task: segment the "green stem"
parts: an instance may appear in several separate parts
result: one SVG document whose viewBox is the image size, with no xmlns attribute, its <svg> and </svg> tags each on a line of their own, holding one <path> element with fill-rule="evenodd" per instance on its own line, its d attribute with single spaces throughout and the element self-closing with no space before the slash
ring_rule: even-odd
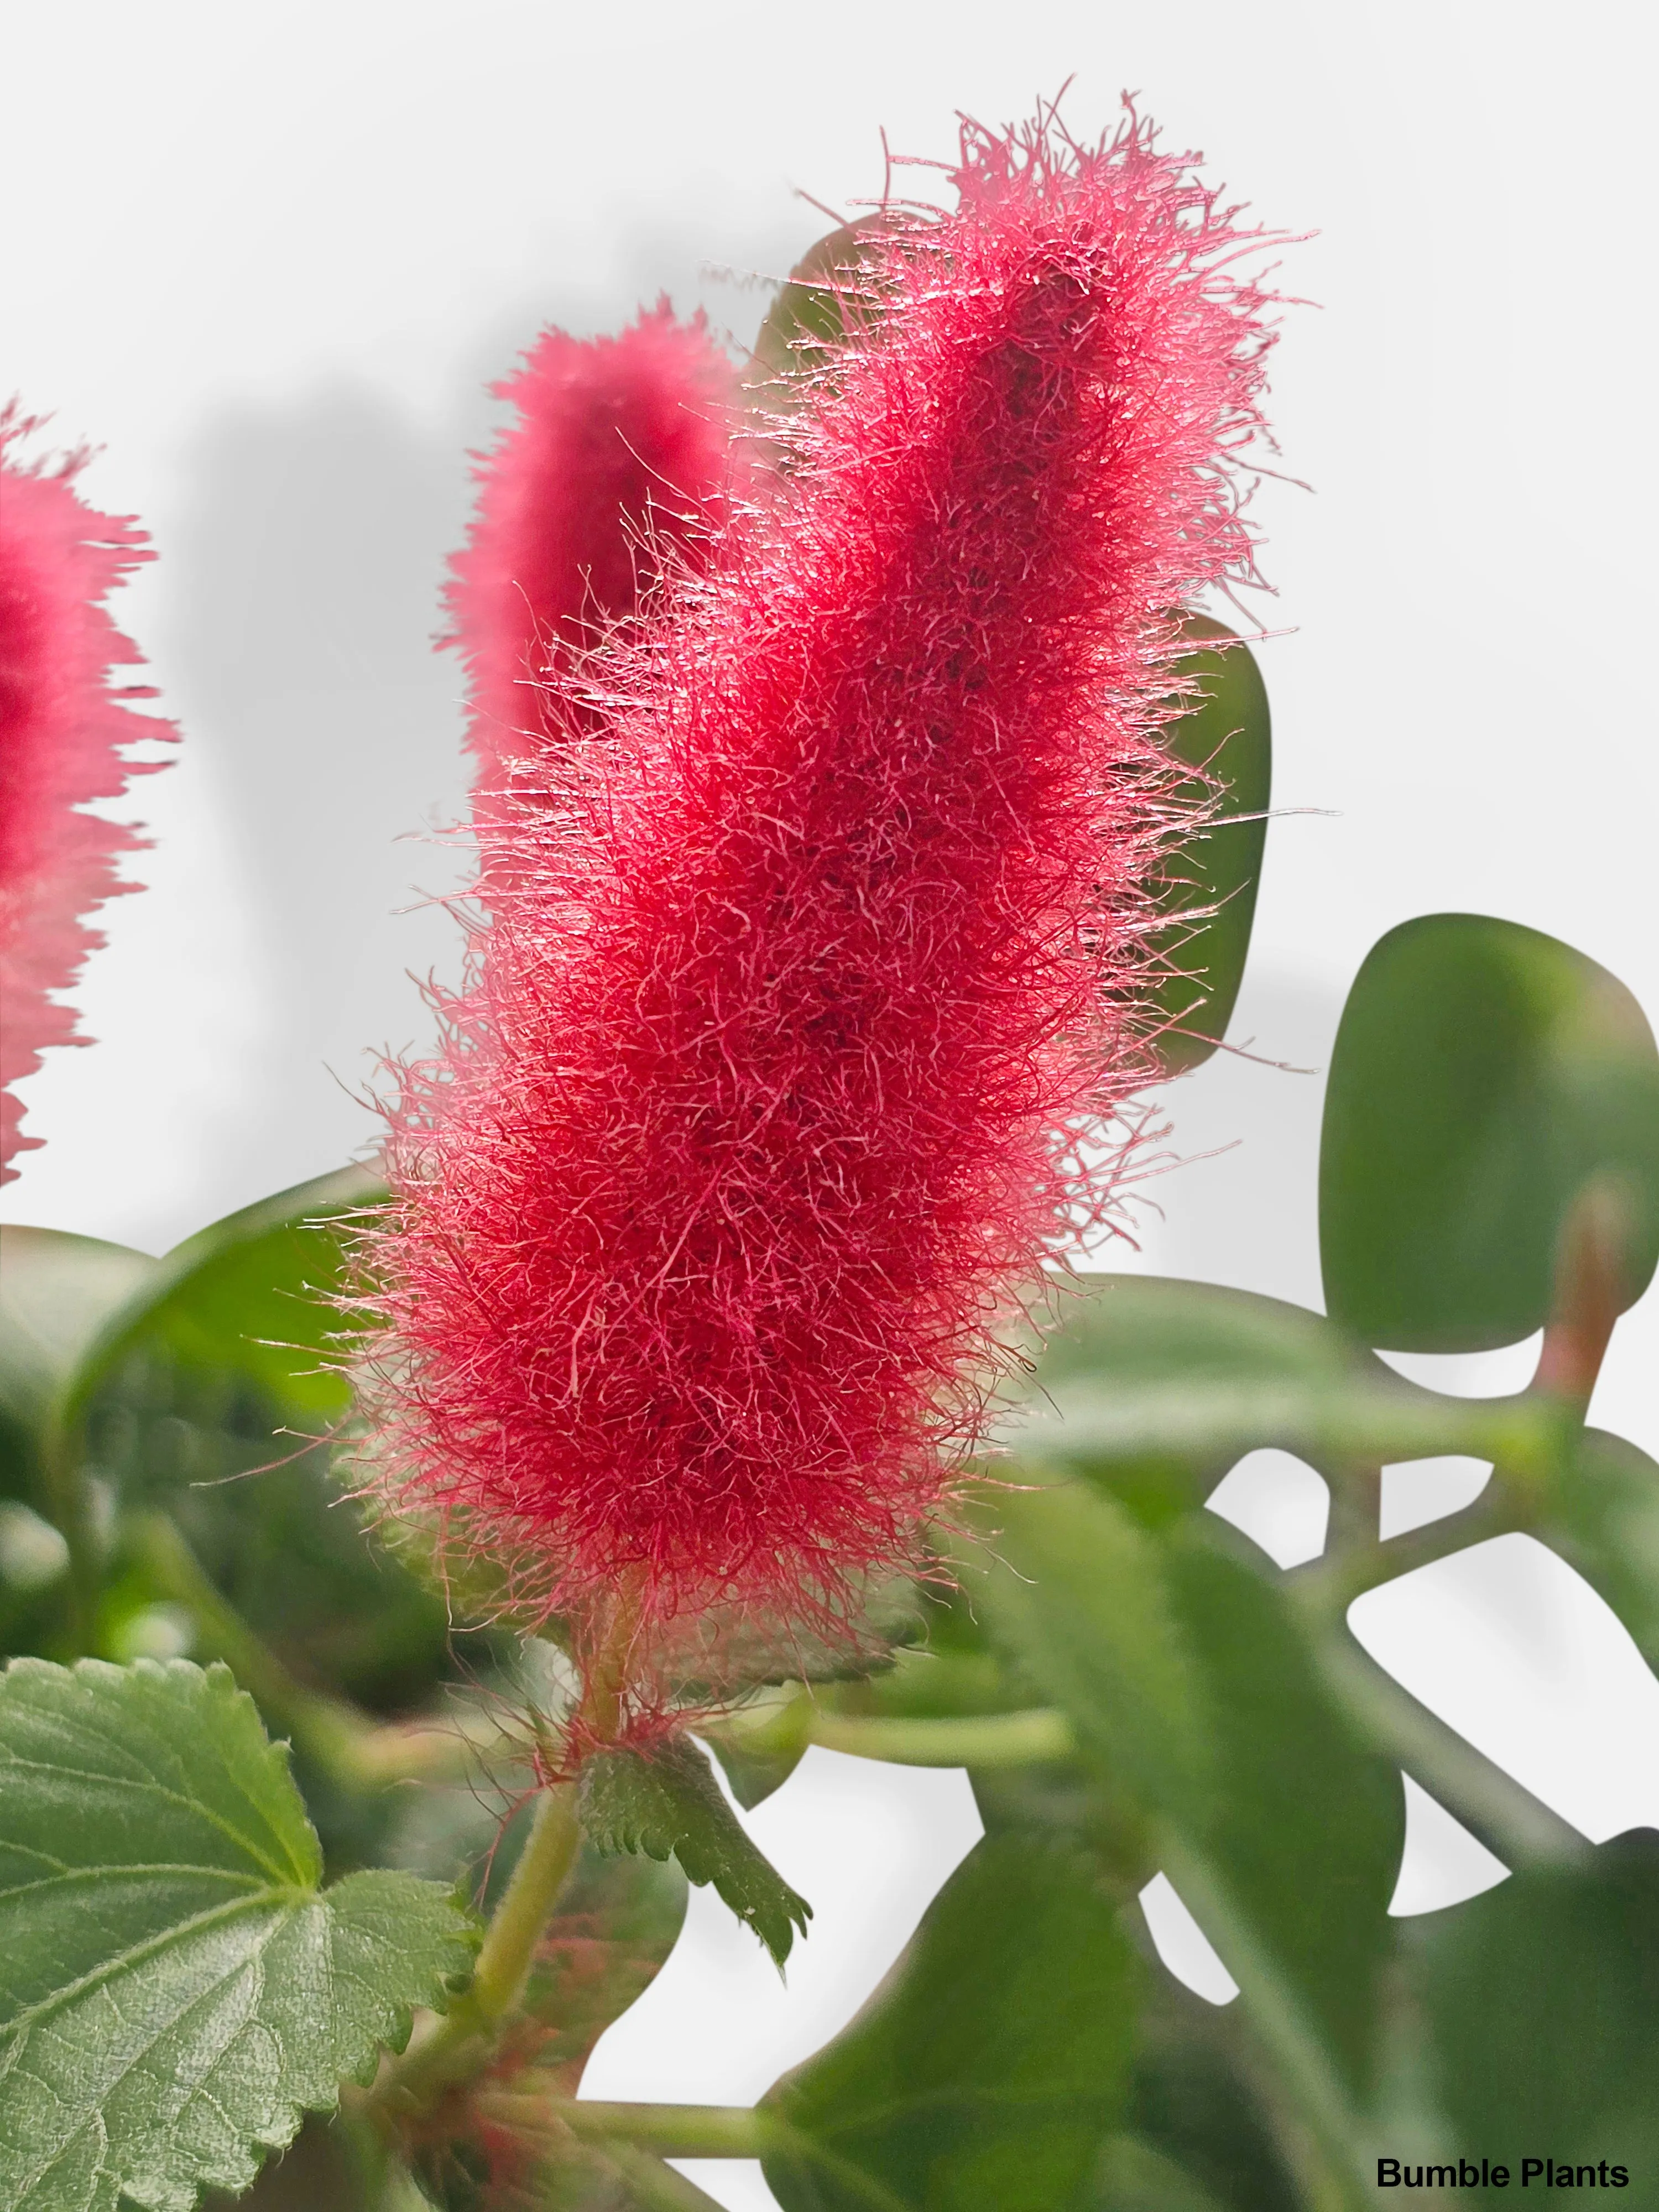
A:
<svg viewBox="0 0 1659 2212">
<path fill-rule="evenodd" d="M 582 2142 L 625 2143 L 662 2158 L 757 2158 L 769 2141 L 766 2116 L 754 2107 L 614 2102 L 570 2099 L 541 2092 L 532 2086 L 540 2077 L 528 2071 L 515 2077 L 520 2087 L 511 2092 L 488 2093 L 478 2099 L 478 2111 L 497 2124 L 525 2133 L 567 2131 Z"/>
<path fill-rule="evenodd" d="M 1036 1708 L 1009 1713 L 956 1717 L 922 1718 L 857 1717 L 815 1712 L 807 1725 L 807 1740 L 823 1747 L 875 1759 L 921 1766 L 1007 1767 L 1062 1759 L 1075 1754 L 1076 1735 L 1066 1716 L 1054 1708 Z"/>
<path fill-rule="evenodd" d="M 436 2091 L 477 2069 L 496 2039 L 501 2026 L 522 2000 L 544 1931 L 580 1847 L 574 1787 L 566 1783 L 543 1790 L 537 1802 L 531 1832 L 487 1929 L 470 1985 L 425 2036 L 389 2066 L 372 2095 L 372 2105 L 392 2115 L 419 2111 Z"/>
<path fill-rule="evenodd" d="M 718 2202 L 690 2180 L 649 2153 L 615 2142 L 607 2143 L 600 2155 L 628 2185 L 641 2212 L 723 2212 Z"/>
<path fill-rule="evenodd" d="M 1313 1640 L 1325 1681 L 1366 1740 L 1376 1746 L 1441 1801 L 1508 1865 L 1576 1863 L 1585 1858 L 1590 1847 L 1580 1833 L 1411 1696 L 1353 1638 L 1345 1626 L 1316 1628 Z"/>
<path fill-rule="evenodd" d="M 79 1427 L 66 1421 L 59 1415 L 50 1425 L 44 1443 L 43 1466 L 45 1496 L 50 1517 L 64 1538 L 69 1553 L 67 1626 L 72 1647 L 79 1655 L 91 1652 L 95 1645 L 97 1603 L 101 1580 L 101 1565 L 92 1520 L 88 1484 L 82 1462 L 82 1440 Z"/>
<path fill-rule="evenodd" d="M 518 2007 L 527 1984 L 537 1948 L 581 1844 L 574 1785 L 566 1784 L 544 1790 L 538 1801 L 530 1834 L 508 1885 L 491 1919 L 478 1954 L 469 1996 L 483 2025 L 492 2029 Z"/>
</svg>

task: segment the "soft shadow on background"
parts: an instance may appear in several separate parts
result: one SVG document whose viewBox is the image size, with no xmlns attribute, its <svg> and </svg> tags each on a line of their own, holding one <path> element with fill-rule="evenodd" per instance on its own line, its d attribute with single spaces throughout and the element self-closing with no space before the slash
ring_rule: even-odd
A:
<svg viewBox="0 0 1659 2212">
<path fill-rule="evenodd" d="M 274 1187 L 324 1171 L 372 1139 L 375 1121 L 350 1095 L 374 1076 L 373 1054 L 417 1044 L 430 1027 L 407 972 L 455 974 L 458 928 L 448 911 L 420 897 L 452 891 L 464 876 L 465 852 L 435 842 L 435 831 L 463 816 L 459 666 L 431 649 L 441 563 L 464 527 L 469 492 L 453 447 L 363 390 L 338 386 L 276 411 L 228 413 L 207 427 L 189 460 L 190 506 L 173 535 L 171 658 L 180 672 L 177 706 L 195 741 L 213 750 L 225 810 L 243 833 L 248 902 L 264 1002 L 243 1120 L 226 1134 L 218 1169 L 226 1183 L 243 1183 L 254 1163 Z"/>
</svg>

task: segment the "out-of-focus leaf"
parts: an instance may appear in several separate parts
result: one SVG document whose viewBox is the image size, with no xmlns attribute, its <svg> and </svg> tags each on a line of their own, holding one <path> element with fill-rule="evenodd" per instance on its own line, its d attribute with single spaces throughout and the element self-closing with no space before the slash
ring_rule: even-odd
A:
<svg viewBox="0 0 1659 2212">
<path fill-rule="evenodd" d="M 1358 1458 L 1376 1463 L 1453 1452 L 1510 1462 L 1540 1459 L 1550 1437 L 1548 1411 L 1520 1401 L 1449 1398 L 1408 1384 L 1341 1329 L 1314 1313 L 1274 1299 L 1197 1282 L 1120 1273 L 1079 1276 L 1084 1295 L 1066 1300 L 1060 1327 L 1045 1341 L 1030 1403 L 1006 1420 L 1000 1435 L 1021 1463 L 1076 1470 L 1118 1497 L 1143 1523 L 1156 1528 L 1201 1505 L 1221 1477 L 1247 1450 L 1273 1445 L 1295 1453 L 1329 1475 Z"/>
<path fill-rule="evenodd" d="M 1262 2073 L 1259 2053 L 1244 2051 L 1247 2033 L 1236 2006 L 1219 2012 L 1160 1972 L 1143 2003 L 1125 2124 L 1135 2140 L 1159 2154 L 1229 2212 L 1298 2212 L 1303 2201 L 1285 2166 L 1256 2091 Z M 1112 2198 L 1106 2196 L 1101 2211 L 1110 2212 Z"/>
<path fill-rule="evenodd" d="M 40 1431 L 71 1372 L 108 1316 L 132 1297 L 161 1263 L 120 1245 L 45 1229 L 0 1224 L 0 1495 L 40 1504 Z"/>
<path fill-rule="evenodd" d="M 72 1670 L 21 1659 L 0 1680 L 0 2201 L 16 2212 L 113 2212 L 123 2195 L 158 2212 L 188 2212 L 204 2186 L 245 2190 L 267 2151 L 290 2141 L 305 2111 L 331 2109 L 342 2079 L 367 2079 L 382 2047 L 403 2047 L 416 2005 L 439 2006 L 471 1961 L 471 1932 L 441 1890 L 401 1873 L 363 1873 L 321 1892 L 320 1851 L 281 1749 L 268 1743 L 253 1707 L 223 1669 L 143 1662 L 126 1670 L 84 1661 Z"/>
<path fill-rule="evenodd" d="M 750 1927 L 780 1967 L 789 1955 L 797 1930 L 804 1931 L 812 1908 L 789 1887 L 748 1837 L 731 1810 L 702 1753 L 684 1738 L 675 1738 L 647 1751 L 611 1750 L 592 1754 L 582 1768 L 578 1789 L 583 1831 L 598 1850 L 607 1853 L 642 1852 L 659 1861 L 674 1856 L 692 1883 L 712 1886 L 737 1917 Z"/>
<path fill-rule="evenodd" d="M 763 1717 L 744 1713 L 735 1723 L 703 1730 L 702 1736 L 719 1764 L 734 1797 L 747 1810 L 759 1805 L 786 1783 L 803 1757 L 810 1741 L 810 1710 L 802 1698 L 783 1698 L 769 1707 Z"/>
<path fill-rule="evenodd" d="M 1209 1818 L 1194 1837 L 1248 1929 L 1253 1952 L 1282 1983 L 1318 2040 L 1338 2057 L 1351 2091 L 1368 2093 L 1378 2055 L 1383 1991 L 1395 1933 L 1387 1914 L 1404 1843 L 1404 1800 L 1397 1767 L 1364 1741 L 1327 1691 L 1291 1602 L 1237 1556 L 1243 1544 L 1207 1516 L 1170 1543 L 1166 1565 L 1169 1587 L 1188 1646 L 1201 1670 L 1212 1714 L 1215 1761 Z M 1228 1955 L 1223 1930 L 1207 1929 L 1240 1984 L 1248 1982 L 1250 1958 Z"/>
<path fill-rule="evenodd" d="M 1168 1074 L 1182 1073 L 1208 1059 L 1224 1033 L 1238 994 L 1247 959 L 1263 854 L 1271 788 L 1271 721 L 1265 685 L 1249 649 L 1221 623 L 1191 613 L 1182 620 L 1185 637 L 1208 647 L 1182 658 L 1179 673 L 1197 685 L 1197 696 L 1162 733 L 1166 748 L 1176 759 L 1202 772 L 1180 795 L 1196 805 L 1221 790 L 1212 823 L 1172 853 L 1166 865 L 1160 911 L 1192 919 L 1176 922 L 1155 941 L 1169 970 L 1152 995 L 1171 1025 L 1158 1040 L 1159 1057 Z"/>
<path fill-rule="evenodd" d="M 1597 2167 L 1605 2160 L 1628 2170 L 1617 2202 L 1641 2212 L 1659 2205 L 1659 1838 L 1644 1831 L 1607 1843 L 1582 1870 L 1532 1869 L 1425 1924 L 1422 1985 L 1447 2133 L 1443 2156 L 1480 2149 L 1510 2165 L 1510 2188 L 1486 2193 L 1494 2205 L 1514 2200 L 1523 2154 Z"/>
<path fill-rule="evenodd" d="M 344 1413 L 350 1394 L 334 1358 L 348 1325 L 333 1303 L 345 1271 L 343 1237 L 354 1216 L 384 1195 L 384 1188 L 367 1168 L 350 1167 L 275 1195 L 208 1227 L 156 1261 L 134 1295 L 111 1314 L 79 1362 L 72 1392 L 71 1413 L 88 1408 L 131 1356 L 165 1354 L 184 1367 L 239 1377 L 278 1403 L 288 1422 L 316 1436 L 325 1433 Z"/>
<path fill-rule="evenodd" d="M 267 1200 L 204 1231 L 147 1268 L 129 1297 L 105 1316 L 76 1364 L 62 1416 L 88 1469 L 125 1506 L 161 1506 L 178 1521 L 200 1564 L 223 1595 L 302 1681 L 381 1706 L 407 1705 L 424 1697 L 447 1662 L 448 1621 L 442 1599 L 363 1536 L 360 1515 L 342 1501 L 328 1468 L 329 1437 L 349 1407 L 349 1387 L 334 1365 L 347 1324 L 334 1302 L 344 1280 L 350 1221 L 380 1191 L 368 1170 L 349 1168 Z M 146 1591 L 139 1578 L 106 1601 L 105 1649 L 116 1656 L 122 1621 L 166 1593 Z"/>
<path fill-rule="evenodd" d="M 762 2107 L 788 2131 L 763 2159 L 766 2177 L 785 2212 L 1057 2212 L 1076 2201 L 1121 2113 L 1132 2049 L 1139 1966 L 1086 1860 L 1063 1847 L 1011 1838 L 984 1838 L 937 1897 L 896 1968 L 841 2036 L 769 2091 Z"/>
<path fill-rule="evenodd" d="M 870 265 L 887 223 L 879 212 L 836 229 L 814 243 L 779 290 L 761 325 L 746 382 L 760 388 L 772 404 L 787 404 L 790 380 L 819 369 L 879 311 L 879 300 L 869 281 Z"/>
<path fill-rule="evenodd" d="M 1621 982 L 1587 957 L 1549 936 L 1503 920 L 1455 914 L 1417 917 L 1381 938 L 1362 965 L 1342 1014 L 1328 1084 L 1321 1164 L 1321 1237 L 1327 1308 L 1368 1343 L 1396 1350 L 1467 1352 L 1518 1342 L 1549 1318 L 1556 1261 L 1571 1209 L 1590 1184 L 1613 1194 L 1623 1223 L 1617 1310 L 1640 1297 L 1659 1258 L 1659 1051 L 1641 1007 Z"/>
<path fill-rule="evenodd" d="M 976 1598 L 994 1631 L 1048 1698 L 1062 1709 L 1114 1784 L 1146 1810 L 1169 1814 L 1193 1826 L 1204 1818 L 1214 1756 L 1209 1700 L 1164 1579 L 1158 1544 L 1116 1500 L 1074 1483 L 994 1494 L 979 1512 L 996 1565 Z"/>
<path fill-rule="evenodd" d="M 1550 1488 L 1546 1517 L 1537 1532 L 1583 1574 L 1620 1618 L 1650 1665 L 1659 1672 L 1659 1466 L 1632 1443 L 1601 1431 L 1587 1430 Z"/>
<path fill-rule="evenodd" d="M 1090 2202 L 1090 2212 L 1219 2212 L 1216 2199 L 1181 2165 L 1140 2138 L 1131 2135 L 1121 2135 L 1110 2139 L 1103 2155 Z"/>
</svg>

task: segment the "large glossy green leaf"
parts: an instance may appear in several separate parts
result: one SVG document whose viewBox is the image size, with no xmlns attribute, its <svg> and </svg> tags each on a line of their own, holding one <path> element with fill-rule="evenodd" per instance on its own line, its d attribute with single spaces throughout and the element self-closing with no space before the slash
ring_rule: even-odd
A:
<svg viewBox="0 0 1659 2212">
<path fill-rule="evenodd" d="M 1493 1347 L 1524 1339 L 1548 1319 L 1557 1258 L 1571 1209 L 1591 1185 L 1608 1193 L 1621 1216 L 1621 1250 L 1613 1291 L 1620 1311 L 1643 1292 L 1659 1258 L 1659 1052 L 1642 1009 L 1619 980 L 1581 953 L 1544 933 L 1491 917 L 1453 914 L 1419 917 L 1387 933 L 1369 953 L 1351 990 L 1336 1040 L 1327 1094 L 1321 1163 L 1321 1237 L 1327 1308 L 1370 1344 L 1396 1350 L 1457 1352 Z"/>
<path fill-rule="evenodd" d="M 617 1749 L 592 1754 L 581 1768 L 579 1791 L 583 1830 L 597 1848 L 605 1852 L 642 1852 L 660 1862 L 674 1856 L 692 1883 L 712 1886 L 737 1917 L 750 1927 L 780 1967 L 787 1958 L 798 1930 L 804 1931 L 812 1908 L 789 1887 L 748 1837 L 723 1797 L 706 1757 L 689 1741 L 678 1737 L 646 1751 Z"/>
<path fill-rule="evenodd" d="M 1176 921 L 1156 941 L 1167 969 L 1153 1000 L 1170 1025 L 1158 1039 L 1159 1055 L 1167 1073 L 1181 1073 L 1206 1060 L 1225 1033 L 1245 969 L 1260 878 L 1271 791 L 1271 722 L 1266 689 L 1253 655 L 1236 635 L 1208 617 L 1191 613 L 1182 619 L 1186 639 L 1206 647 L 1181 659 L 1180 674 L 1197 687 L 1196 696 L 1163 732 L 1166 748 L 1176 759 L 1202 773 L 1182 790 L 1188 803 L 1213 802 L 1212 822 L 1170 855 L 1159 904 Z"/>
<path fill-rule="evenodd" d="M 1659 1838 L 1644 1831 L 1605 1844 L 1584 1870 L 1527 1869 L 1480 1898 L 1435 1917 L 1427 1929 L 1422 1981 L 1438 2099 L 1448 2124 L 1442 2155 L 1475 2152 L 1509 2163 L 1509 2189 L 1489 2193 L 1494 2204 L 1515 2201 L 1523 2156 L 1553 2159 L 1559 2166 L 1622 2163 L 1629 2177 L 1615 2200 L 1638 2212 L 1659 2205 Z M 1545 2175 L 1533 2174 L 1528 2186 L 1545 2187 Z"/>
<path fill-rule="evenodd" d="M 246 2189 L 266 2151 L 290 2141 L 305 2111 L 331 2108 L 342 2079 L 366 2079 L 381 2047 L 402 2048 L 415 2005 L 440 2005 L 471 1959 L 471 1931 L 441 1890 L 402 1873 L 362 1873 L 322 1892 L 319 1850 L 281 1749 L 268 1743 L 253 1706 L 222 1669 L 143 1662 L 126 1670 L 85 1661 L 71 1670 L 21 1659 L 0 1677 L 0 2200 L 13 2212 L 113 2212 L 123 2194 L 155 2212 L 189 2212 L 202 2188 Z"/>
<path fill-rule="evenodd" d="M 1060 1845 L 1007 1837 L 981 1840 L 937 1898 L 893 1972 L 842 2034 L 770 2090 L 762 2106 L 787 2133 L 763 2159 L 767 2179 L 786 2212 L 1061 2212 L 1078 2202 L 1121 2112 L 1131 2054 L 1139 1975 L 1136 1960 L 1086 1859 Z"/>
</svg>

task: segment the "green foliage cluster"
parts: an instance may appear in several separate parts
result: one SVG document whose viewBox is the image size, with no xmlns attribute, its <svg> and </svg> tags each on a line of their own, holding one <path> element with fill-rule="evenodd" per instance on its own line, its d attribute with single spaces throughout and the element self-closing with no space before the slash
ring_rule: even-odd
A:
<svg viewBox="0 0 1659 2212">
<path fill-rule="evenodd" d="M 1647 1833 L 1596 1849 L 1407 1694 L 1354 1640 L 1347 1611 L 1367 1591 L 1473 1545 L 1524 1534 L 1570 1561 L 1659 1666 L 1659 1469 L 1583 1421 L 1606 1341 L 1659 1255 L 1659 1052 L 1631 994 L 1583 954 L 1513 922 L 1431 915 L 1389 933 L 1359 970 L 1337 1037 L 1322 1153 L 1321 1219 L 1328 1318 L 1238 1291 L 1130 1274 L 1055 1280 L 1056 1322 L 960 1527 L 936 1533 L 947 1576 L 908 1600 L 921 1626 L 864 1680 L 754 1683 L 694 1723 L 746 1806 L 783 1783 L 809 1743 L 969 1771 L 987 1830 L 860 2014 L 749 2111 L 578 2101 L 586 2056 L 672 1948 L 688 1881 L 711 1884 L 782 1965 L 811 1912 L 746 1836 L 689 1732 L 652 1752 L 602 1750 L 569 1776 L 558 1750 L 575 1687 L 565 1654 L 501 1620 L 454 1627 L 414 1547 L 380 1541 L 329 1479 L 330 1443 L 349 1416 L 350 1224 L 377 1188 L 352 1169 L 233 1216 L 158 1261 L 90 1239 L 6 1229 L 0 1328 L 0 2212 L 185 2212 L 204 2199 L 354 2212 L 621 2212 L 709 2203 L 666 2159 L 756 2156 L 785 2212 L 1332 2212 L 1371 2201 L 1376 2158 L 1620 2160 L 1631 2207 L 1659 2207 L 1659 1861 Z M 1247 649 L 1194 622 L 1198 688 L 1170 744 L 1225 802 L 1167 884 L 1166 1065 L 1195 1066 L 1223 1034 L 1244 966 L 1270 781 L 1267 701 Z M 1295 1454 L 1329 1492 L 1323 1551 L 1285 1569 L 1208 1507 L 1241 1457 L 1268 1446 Z M 1404 1833 L 1405 1772 L 1511 1870 L 1485 1896 L 1420 1919 L 1390 1915 Z M 1403 1381 L 1376 1351 L 1480 1349 L 1545 1331 L 1538 1379 L 1508 1399 L 1453 1399 Z M 1462 1513 L 1379 1542 L 1382 1469 L 1446 1453 L 1491 1462 L 1493 1479 Z M 1212 2003 L 1164 1970 L 1139 1899 L 1161 1875 L 1206 1933 L 1236 1995 Z M 840 331 L 819 263 L 777 310 L 828 347 Z"/>
</svg>

